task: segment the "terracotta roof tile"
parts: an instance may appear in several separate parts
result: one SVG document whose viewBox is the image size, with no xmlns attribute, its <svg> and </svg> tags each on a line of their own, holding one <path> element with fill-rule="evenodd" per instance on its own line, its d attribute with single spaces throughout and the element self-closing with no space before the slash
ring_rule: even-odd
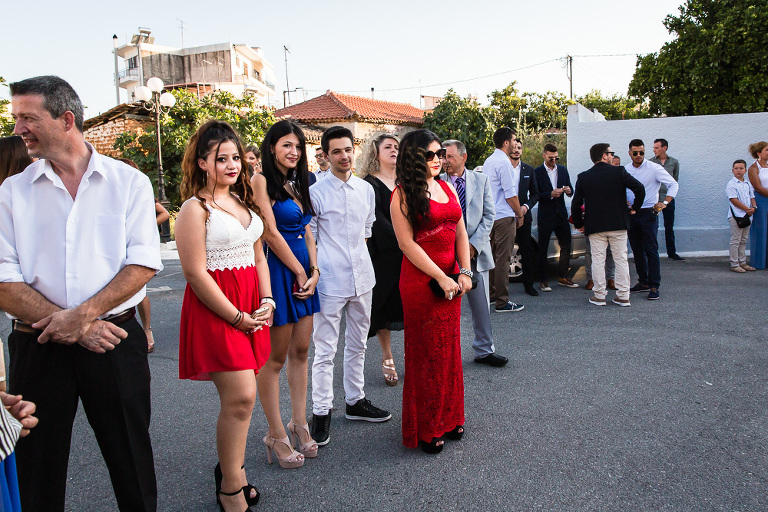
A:
<svg viewBox="0 0 768 512">
<path fill-rule="evenodd" d="M 372 99 L 327 91 L 324 95 L 276 111 L 275 115 L 280 118 L 289 116 L 301 122 L 329 122 L 354 119 L 362 121 L 422 126 L 424 112 L 420 109 L 407 104 Z"/>
</svg>

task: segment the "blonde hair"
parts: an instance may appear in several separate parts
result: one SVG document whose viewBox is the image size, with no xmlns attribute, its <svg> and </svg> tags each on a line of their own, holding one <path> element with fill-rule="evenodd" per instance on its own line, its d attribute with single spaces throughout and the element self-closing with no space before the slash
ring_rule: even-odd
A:
<svg viewBox="0 0 768 512">
<path fill-rule="evenodd" d="M 753 158 L 758 158 L 758 154 L 763 151 L 764 148 L 768 146 L 768 142 L 764 141 L 760 141 L 749 145 L 749 151 Z"/>
<path fill-rule="evenodd" d="M 380 164 L 378 159 L 379 153 L 379 148 L 385 140 L 392 139 L 399 145 L 400 141 L 396 135 L 386 132 L 382 132 L 372 136 L 366 140 L 356 173 L 359 177 L 363 178 L 369 174 L 377 174 L 380 170 Z"/>
</svg>

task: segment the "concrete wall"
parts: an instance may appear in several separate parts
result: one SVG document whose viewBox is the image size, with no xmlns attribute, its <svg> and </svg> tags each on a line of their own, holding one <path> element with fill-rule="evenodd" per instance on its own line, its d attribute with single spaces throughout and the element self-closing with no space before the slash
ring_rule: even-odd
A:
<svg viewBox="0 0 768 512">
<path fill-rule="evenodd" d="M 589 156 L 589 149 L 594 143 L 605 142 L 611 144 L 613 150 L 620 156 L 623 165 L 632 165 L 627 151 L 630 139 L 639 138 L 645 142 L 646 158 L 652 158 L 653 139 L 664 138 L 669 142 L 668 154 L 680 160 L 679 191 L 676 199 L 675 232 L 678 252 L 684 253 L 718 251 L 727 251 L 729 236 L 727 217 L 728 203 L 725 194 L 725 186 L 732 176 L 731 172 L 732 162 L 736 159 L 746 159 L 748 167 L 754 160 L 748 153 L 748 145 L 759 140 L 768 140 L 768 113 L 761 113 L 661 118 L 634 120 L 606 121 L 603 116 L 577 104 L 569 107 L 568 120 L 568 168 L 574 184 L 578 174 L 592 166 Z M 665 254 L 662 220 L 659 230 L 660 253 Z"/>
</svg>

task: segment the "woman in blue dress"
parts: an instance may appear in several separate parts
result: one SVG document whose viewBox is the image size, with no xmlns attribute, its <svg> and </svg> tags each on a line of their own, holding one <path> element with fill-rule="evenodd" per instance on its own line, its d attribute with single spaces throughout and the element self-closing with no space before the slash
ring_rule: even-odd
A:
<svg viewBox="0 0 768 512">
<path fill-rule="evenodd" d="M 263 213 L 266 227 L 263 237 L 267 245 L 267 257 L 272 285 L 272 292 L 277 305 L 270 330 L 271 344 L 270 357 L 257 376 L 259 395 L 269 426 L 269 431 L 263 442 L 267 445 L 268 461 L 274 451 L 282 468 L 302 466 L 305 457 L 309 458 L 317 456 L 318 446 L 311 437 L 306 417 L 306 404 L 309 344 L 312 331 L 312 315 L 320 310 L 319 300 L 315 292 L 319 276 L 316 247 L 311 230 L 306 228 L 314 213 L 309 194 L 309 177 L 305 137 L 300 127 L 288 119 L 276 123 L 269 129 L 262 144 L 262 174 L 255 174 L 251 182 L 257 203 Z M 288 380 L 292 407 L 292 419 L 284 429 L 279 404 L 279 374 L 287 359 Z M 289 441 L 285 428 L 292 433 Z M 298 452 L 294 451 L 292 440 Z"/>
</svg>

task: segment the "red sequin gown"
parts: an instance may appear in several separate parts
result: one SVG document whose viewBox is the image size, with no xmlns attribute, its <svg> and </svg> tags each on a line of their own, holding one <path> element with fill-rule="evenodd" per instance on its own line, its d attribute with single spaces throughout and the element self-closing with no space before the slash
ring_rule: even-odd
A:
<svg viewBox="0 0 768 512">
<path fill-rule="evenodd" d="M 437 297 L 428 285 L 431 278 L 416 267 L 404 256 L 400 280 L 400 288 L 404 309 L 405 370 L 403 396 L 402 427 L 403 443 L 406 447 L 416 448 L 419 440 L 428 442 L 464 423 L 464 388 L 460 341 L 461 303 L 459 297 L 452 300 Z M 458 200 L 445 182 L 438 181 L 449 197 L 448 203 L 430 202 L 430 220 L 415 232 L 415 241 L 446 274 L 459 272 L 455 252 L 456 227 L 462 215 Z"/>
</svg>

